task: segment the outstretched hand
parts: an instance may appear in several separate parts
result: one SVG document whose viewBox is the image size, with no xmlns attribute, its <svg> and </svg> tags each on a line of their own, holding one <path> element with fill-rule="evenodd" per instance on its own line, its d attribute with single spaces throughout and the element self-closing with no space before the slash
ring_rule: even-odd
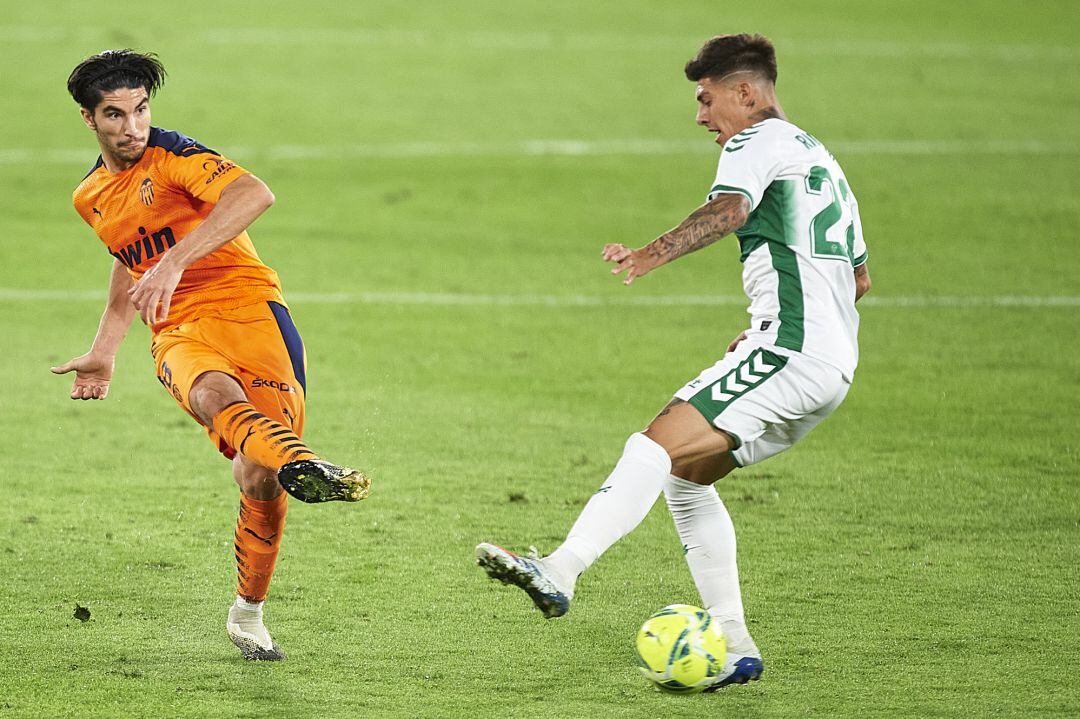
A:
<svg viewBox="0 0 1080 719">
<path fill-rule="evenodd" d="M 626 271 L 626 276 L 623 280 L 623 285 L 630 285 L 636 278 L 646 274 L 658 265 L 654 257 L 643 249 L 632 250 L 622 244 L 616 243 L 606 244 L 603 250 L 603 261 L 615 262 L 616 266 L 611 270 L 611 274 L 616 275 Z"/>
<path fill-rule="evenodd" d="M 76 376 L 70 394 L 71 399 L 105 399 L 108 393 L 109 385 L 114 369 L 114 359 L 110 357 L 103 357 L 88 353 L 75 358 L 64 364 L 50 369 L 55 374 L 60 375 L 76 371 Z"/>
</svg>

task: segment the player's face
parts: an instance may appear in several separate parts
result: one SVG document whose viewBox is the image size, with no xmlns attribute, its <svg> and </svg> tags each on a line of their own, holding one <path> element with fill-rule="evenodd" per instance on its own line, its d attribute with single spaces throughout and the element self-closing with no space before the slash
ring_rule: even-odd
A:
<svg viewBox="0 0 1080 719">
<path fill-rule="evenodd" d="M 92 114 L 83 108 L 82 114 L 87 126 L 94 130 L 103 152 L 126 164 L 134 163 L 142 157 L 147 145 L 151 119 L 148 95 L 144 87 L 134 88 L 122 88 L 105 93 Z"/>
<path fill-rule="evenodd" d="M 724 145 L 730 138 L 750 125 L 745 99 L 744 83 L 731 83 L 722 79 L 718 81 L 704 77 L 697 86 L 695 91 L 698 108 L 696 118 L 696 123 L 707 128 L 712 132 L 717 133 L 716 144 Z"/>
</svg>

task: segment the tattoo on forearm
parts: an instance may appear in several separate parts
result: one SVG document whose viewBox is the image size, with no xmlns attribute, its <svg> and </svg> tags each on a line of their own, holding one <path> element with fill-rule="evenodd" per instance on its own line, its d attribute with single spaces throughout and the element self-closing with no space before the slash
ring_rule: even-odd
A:
<svg viewBox="0 0 1080 719">
<path fill-rule="evenodd" d="M 854 268 L 854 275 L 857 277 L 862 277 L 868 274 L 868 270 L 865 263 Z"/>
<path fill-rule="evenodd" d="M 708 245 L 732 232 L 745 223 L 749 210 L 749 201 L 741 194 L 725 193 L 695 210 L 680 225 L 659 237 L 644 248 L 647 252 L 661 263 L 667 262 Z"/>
</svg>

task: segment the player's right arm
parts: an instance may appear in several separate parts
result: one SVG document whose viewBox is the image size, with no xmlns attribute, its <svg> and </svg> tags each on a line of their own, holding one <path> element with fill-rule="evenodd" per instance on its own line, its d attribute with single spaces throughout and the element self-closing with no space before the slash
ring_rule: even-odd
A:
<svg viewBox="0 0 1080 719">
<path fill-rule="evenodd" d="M 707 246 L 733 232 L 744 224 L 751 210 L 750 201 L 742 194 L 724 192 L 695 210 L 680 224 L 641 248 L 633 251 L 621 244 L 609 244 L 604 247 L 603 260 L 617 263 L 611 274 L 627 273 L 623 284 L 629 284 L 636 278 L 679 257 Z"/>
<path fill-rule="evenodd" d="M 109 384 L 113 373 L 115 356 L 130 326 L 135 314 L 135 309 L 128 294 L 133 282 L 125 267 L 118 261 L 114 261 L 109 286 L 108 300 L 92 345 L 87 353 L 51 369 L 54 374 L 64 374 L 75 371 L 76 375 L 70 395 L 71 399 L 103 399 L 107 396 Z"/>
</svg>

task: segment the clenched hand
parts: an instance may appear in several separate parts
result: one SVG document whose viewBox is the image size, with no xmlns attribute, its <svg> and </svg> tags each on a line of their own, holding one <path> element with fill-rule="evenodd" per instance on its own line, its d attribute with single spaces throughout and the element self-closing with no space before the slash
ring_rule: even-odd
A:
<svg viewBox="0 0 1080 719">
<path fill-rule="evenodd" d="M 132 303 L 139 312 L 144 322 L 150 327 L 168 318 L 172 297 L 183 271 L 175 267 L 166 256 L 142 275 L 142 276 L 128 292 Z"/>
</svg>

